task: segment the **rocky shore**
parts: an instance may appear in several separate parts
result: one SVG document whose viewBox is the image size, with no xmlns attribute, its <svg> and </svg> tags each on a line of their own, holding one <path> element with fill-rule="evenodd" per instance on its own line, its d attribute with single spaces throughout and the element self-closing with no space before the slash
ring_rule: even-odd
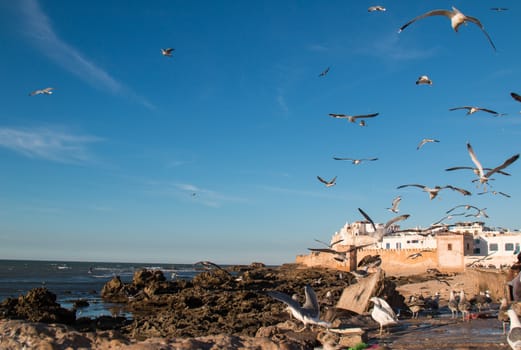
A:
<svg viewBox="0 0 521 350">
<path fill-rule="evenodd" d="M 122 303 L 133 315 L 132 319 L 105 316 L 94 318 L 76 317 L 76 310 L 66 310 L 56 303 L 56 297 L 44 288 L 37 288 L 18 298 L 8 298 L 0 303 L 0 349 L 36 348 L 41 349 L 127 349 L 310 349 L 339 343 L 340 336 L 317 326 L 298 333 L 303 324 L 290 318 L 286 305 L 267 296 L 265 292 L 274 290 L 295 296 L 301 304 L 304 300 L 304 287 L 307 283 L 315 290 L 321 309 L 321 318 L 332 323 L 336 329 L 359 328 L 363 331 L 352 338 L 350 346 L 370 340 L 378 326 L 367 312 L 357 313 L 335 307 L 345 288 L 359 283 L 351 273 L 321 268 L 302 268 L 297 265 L 285 265 L 273 268 L 256 263 L 248 266 L 238 266 L 225 270 L 216 268 L 199 273 L 192 281 L 182 280 L 167 281 L 160 271 L 142 270 L 135 273 L 132 282 L 125 284 L 116 276 L 103 287 L 101 294 L 106 301 Z M 394 309 L 406 312 L 405 297 L 396 290 L 407 285 L 433 282 L 433 276 L 416 276 L 405 279 L 385 278 L 378 282 L 375 294 L 388 300 Z"/>
</svg>

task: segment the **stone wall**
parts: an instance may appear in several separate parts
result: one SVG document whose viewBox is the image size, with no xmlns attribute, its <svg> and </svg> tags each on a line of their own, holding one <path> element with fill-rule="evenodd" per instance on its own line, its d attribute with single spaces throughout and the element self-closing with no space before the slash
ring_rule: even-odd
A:
<svg viewBox="0 0 521 350">
<path fill-rule="evenodd" d="M 357 261 L 360 261 L 364 256 L 371 255 L 379 255 L 382 259 L 382 267 L 387 274 L 396 276 L 401 275 L 407 275 L 425 273 L 428 268 L 438 268 L 438 256 L 436 250 L 425 251 L 421 249 L 362 249 L 357 252 Z M 349 271 L 349 262 L 341 263 L 335 260 L 332 254 L 319 252 L 313 252 L 308 255 L 300 255 L 296 257 L 296 263 L 311 267 L 316 266 L 332 268 L 344 271 Z M 421 253 L 421 256 L 414 259 L 410 258 L 411 254 Z M 447 272 L 454 272 L 452 271 L 444 270 Z"/>
</svg>

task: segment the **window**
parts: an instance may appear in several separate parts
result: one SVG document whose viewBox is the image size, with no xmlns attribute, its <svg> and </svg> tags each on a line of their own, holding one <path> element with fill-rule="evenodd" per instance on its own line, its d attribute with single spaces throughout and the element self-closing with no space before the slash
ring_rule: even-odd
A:
<svg viewBox="0 0 521 350">
<path fill-rule="evenodd" d="M 479 238 L 474 240 L 474 244 L 480 244 L 480 239 Z"/>
<path fill-rule="evenodd" d="M 390 249 L 390 244 L 388 241 L 386 244 L 386 248 L 384 249 Z"/>
<path fill-rule="evenodd" d="M 401 249 L 401 242 L 396 242 L 396 249 Z"/>
<path fill-rule="evenodd" d="M 480 248 L 474 248 L 474 249 L 473 253 L 476 254 L 480 254 L 481 252 L 480 253 Z"/>
<path fill-rule="evenodd" d="M 470 245 L 468 242 L 466 245 L 466 250 L 470 250 Z"/>
<path fill-rule="evenodd" d="M 490 243 L 489 246 L 489 251 L 498 251 L 498 244 L 496 243 Z"/>
<path fill-rule="evenodd" d="M 450 242 L 447 246 L 447 250 L 450 251 L 452 251 L 452 245 Z"/>
<path fill-rule="evenodd" d="M 512 243 L 505 243 L 505 251 L 513 251 L 514 249 L 514 244 Z"/>
<path fill-rule="evenodd" d="M 412 243 L 418 243 L 418 240 L 412 240 Z"/>
</svg>

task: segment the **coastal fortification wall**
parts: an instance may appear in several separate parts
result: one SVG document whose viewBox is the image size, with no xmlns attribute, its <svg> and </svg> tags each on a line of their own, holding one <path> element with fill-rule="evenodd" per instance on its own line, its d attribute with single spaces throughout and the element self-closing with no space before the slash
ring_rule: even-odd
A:
<svg viewBox="0 0 521 350">
<path fill-rule="evenodd" d="M 437 250 L 435 249 L 426 251 L 422 249 L 362 249 L 357 252 L 357 261 L 360 261 L 364 256 L 371 255 L 380 255 L 382 262 L 381 266 L 387 274 L 395 276 L 417 274 L 425 273 L 428 268 L 436 268 L 443 272 L 459 272 L 464 270 L 463 266 L 451 269 L 450 271 L 439 267 Z M 296 263 L 311 267 L 318 266 L 322 267 L 333 268 L 344 271 L 350 271 L 348 262 L 342 263 L 335 260 L 333 255 L 329 253 L 317 252 L 313 252 L 308 255 L 298 255 L 296 258 Z M 417 253 L 421 253 L 421 256 L 414 258 L 410 256 Z"/>
</svg>

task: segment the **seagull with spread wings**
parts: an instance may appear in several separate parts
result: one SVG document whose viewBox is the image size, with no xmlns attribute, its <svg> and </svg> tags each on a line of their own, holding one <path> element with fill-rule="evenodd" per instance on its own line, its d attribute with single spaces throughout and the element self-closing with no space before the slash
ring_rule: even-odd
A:
<svg viewBox="0 0 521 350">
<path fill-rule="evenodd" d="M 474 106 L 460 106 L 462 107 L 458 107 L 450 108 L 449 111 L 452 111 L 466 109 L 467 111 L 466 115 L 470 115 L 475 113 L 479 111 L 483 111 L 494 115 L 497 116 L 504 115 L 495 111 L 485 108 L 478 107 Z"/>
<path fill-rule="evenodd" d="M 474 164 L 478 170 L 478 180 L 480 184 L 486 185 L 493 174 L 507 167 L 513 163 L 521 156 L 517 154 L 509 158 L 502 164 L 490 170 L 485 173 L 483 168 L 476 155 L 470 143 L 467 143 L 467 149 L 471 159 Z"/>
<path fill-rule="evenodd" d="M 480 28 L 487 38 L 492 47 L 496 52 L 496 48 L 489 35 L 485 30 L 483 25 L 477 18 L 465 15 L 460 11 L 454 7 L 452 7 L 453 11 L 441 9 L 433 10 L 418 16 L 414 18 L 405 24 L 399 29 L 399 33 L 403 31 L 407 27 L 416 21 L 427 17 L 440 15 L 447 17 L 451 20 L 451 25 L 454 31 L 458 32 L 460 25 L 465 24 L 469 22 L 476 24 Z"/>
<path fill-rule="evenodd" d="M 348 160 L 352 162 L 352 164 L 357 165 L 361 163 L 363 161 L 375 161 L 379 159 L 377 158 L 363 158 L 357 159 L 353 158 L 349 158 L 333 157 L 334 160 Z"/>
<path fill-rule="evenodd" d="M 440 141 L 435 139 L 429 138 L 425 138 L 421 140 L 417 147 L 417 151 L 418 150 L 424 145 L 427 143 L 439 143 Z"/>
<path fill-rule="evenodd" d="M 416 85 L 432 85 L 433 83 L 431 79 L 426 75 L 423 75 L 418 78 L 416 82 Z"/>
<path fill-rule="evenodd" d="M 352 116 L 344 114 L 341 114 L 329 113 L 330 116 L 334 118 L 341 119 L 346 119 L 350 122 L 354 123 L 357 119 L 366 118 L 371 118 L 375 117 L 379 115 L 379 113 L 375 113 L 363 115 L 358 115 Z"/>
<path fill-rule="evenodd" d="M 330 69 L 330 67 L 328 67 L 318 75 L 320 76 L 318 77 L 323 77 L 327 75 Z"/>
<path fill-rule="evenodd" d="M 398 207 L 400 202 L 401 202 L 401 196 L 398 196 L 394 198 L 392 202 L 392 206 L 389 208 L 385 208 L 388 210 L 394 213 L 398 213 L 399 211 Z"/>
<path fill-rule="evenodd" d="M 374 5 L 376 6 L 371 6 L 368 8 L 368 12 L 382 12 L 386 11 L 386 8 L 380 5 Z"/>
<path fill-rule="evenodd" d="M 302 306 L 290 296 L 284 293 L 277 291 L 268 291 L 267 295 L 286 304 L 294 317 L 303 323 L 304 327 L 296 332 L 301 332 L 306 329 L 308 325 L 317 325 L 328 328 L 331 327 L 331 323 L 320 320 L 320 310 L 316 294 L 310 285 L 305 285 L 305 301 Z"/>
<path fill-rule="evenodd" d="M 172 52 L 176 50 L 173 48 L 169 48 L 163 49 L 162 47 L 161 52 L 163 56 L 172 57 Z"/>
<path fill-rule="evenodd" d="M 333 186 L 336 185 L 336 180 L 337 176 L 336 176 L 332 179 L 328 181 L 325 180 L 319 176 L 317 176 L 317 179 L 324 184 L 325 184 L 326 188 L 327 186 L 328 188 Z"/>
<path fill-rule="evenodd" d="M 33 91 L 28 95 L 31 96 L 37 95 L 41 94 L 46 95 L 50 95 L 54 92 L 52 90 L 55 88 L 49 87 L 46 88 Z"/>
<path fill-rule="evenodd" d="M 443 189 L 451 189 L 459 192 L 463 195 L 472 195 L 469 191 L 456 187 L 450 185 L 442 186 L 436 186 L 433 188 L 431 188 L 427 186 L 419 184 L 404 184 L 406 185 L 401 185 L 396 188 L 399 189 L 406 187 L 410 187 L 411 186 L 420 188 L 424 191 L 428 193 L 431 200 L 437 197 L 438 193 Z"/>
</svg>

